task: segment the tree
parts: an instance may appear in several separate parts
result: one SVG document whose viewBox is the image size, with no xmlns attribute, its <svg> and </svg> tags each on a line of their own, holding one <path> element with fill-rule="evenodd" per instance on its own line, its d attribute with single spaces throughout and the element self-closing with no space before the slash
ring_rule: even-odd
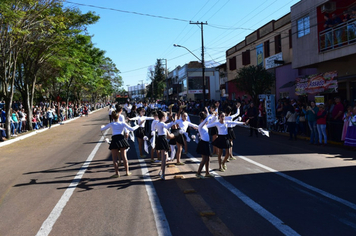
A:
<svg viewBox="0 0 356 236">
<path fill-rule="evenodd" d="M 18 61 L 20 53 L 25 46 L 32 43 L 29 39 L 29 35 L 36 29 L 38 24 L 43 24 L 43 19 L 40 18 L 44 12 L 49 6 L 55 2 L 55 0 L 41 0 L 36 1 L 32 0 L 24 0 L 20 1 L 8 0 L 1 0 L 0 3 L 0 97 L 5 97 L 6 127 L 6 134 L 8 138 L 10 135 L 10 114 L 13 96 L 14 94 L 14 88 L 15 78 L 17 74 Z"/>
<path fill-rule="evenodd" d="M 50 1 L 43 0 L 41 1 L 33 1 L 36 10 L 43 12 L 39 15 L 34 16 L 37 20 L 33 25 L 21 50 L 18 63 L 18 75 L 15 82 L 16 87 L 22 95 L 24 102 L 24 106 L 28 113 L 28 124 L 32 116 L 33 99 L 35 94 L 35 90 L 39 71 L 46 61 L 55 56 L 63 57 L 63 54 L 67 52 L 78 44 L 76 43 L 77 35 L 83 31 L 86 25 L 96 22 L 100 18 L 90 13 L 82 14 L 78 9 L 63 9 L 61 1 L 56 0 Z M 70 77 L 64 77 L 64 81 L 67 85 L 66 96 L 68 98 L 68 90 L 74 78 Z M 78 60 L 74 57 L 68 59 L 72 61 Z M 29 130 L 33 129 L 30 125 Z M 67 69 L 64 73 L 69 72 Z M 70 64 L 66 69 L 71 66 Z M 66 56 L 68 57 L 68 52 Z"/>
<path fill-rule="evenodd" d="M 256 66 L 252 65 L 253 66 L 244 67 L 238 70 L 236 78 L 236 85 L 239 91 L 244 91 L 250 95 L 253 101 L 257 104 L 258 102 L 258 94 L 264 94 L 270 91 L 271 87 L 274 83 L 275 79 L 274 74 L 267 71 L 264 67 L 260 66 Z"/>
<path fill-rule="evenodd" d="M 149 78 L 151 79 L 151 83 L 149 86 L 149 94 L 146 96 L 149 96 L 155 99 L 162 98 L 163 98 L 164 89 L 166 85 L 165 82 L 165 70 L 163 67 L 160 59 L 157 59 L 157 61 L 154 67 L 149 69 Z"/>
</svg>

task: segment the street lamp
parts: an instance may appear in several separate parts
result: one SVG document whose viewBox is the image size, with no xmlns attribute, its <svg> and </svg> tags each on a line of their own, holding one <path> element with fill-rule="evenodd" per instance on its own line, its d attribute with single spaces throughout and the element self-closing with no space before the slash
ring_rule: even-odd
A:
<svg viewBox="0 0 356 236">
<path fill-rule="evenodd" d="M 204 57 L 204 53 L 202 53 L 202 59 L 200 59 L 192 52 L 187 48 L 184 46 L 175 44 L 172 46 L 177 47 L 181 47 L 185 49 L 189 52 L 201 62 L 202 68 L 202 74 L 203 90 L 203 104 L 205 104 L 205 96 L 206 98 L 205 93 L 205 68 Z"/>
</svg>

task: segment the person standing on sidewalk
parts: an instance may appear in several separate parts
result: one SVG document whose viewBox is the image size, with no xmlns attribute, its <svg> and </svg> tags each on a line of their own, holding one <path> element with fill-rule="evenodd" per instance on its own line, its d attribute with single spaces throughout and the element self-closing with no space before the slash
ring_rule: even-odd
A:
<svg viewBox="0 0 356 236">
<path fill-rule="evenodd" d="M 324 104 L 320 104 L 319 106 L 319 110 L 317 114 L 317 125 L 319 136 L 319 145 L 323 145 L 323 146 L 327 145 L 326 125 L 327 112 L 324 108 Z M 324 138 L 324 145 L 322 142 L 323 136 Z"/>
<path fill-rule="evenodd" d="M 290 136 L 289 140 L 293 140 L 293 136 L 295 140 L 297 139 L 296 124 L 296 120 L 297 114 L 295 110 L 295 107 L 291 107 L 289 111 L 287 112 L 286 117 L 287 121 L 288 129 Z"/>
<path fill-rule="evenodd" d="M 319 110 L 320 109 L 316 106 L 314 101 L 311 101 L 310 106 L 306 107 L 308 108 L 303 107 L 303 111 L 306 115 L 311 134 L 310 135 L 310 144 L 317 144 L 318 142 L 318 134 L 316 121 L 316 117 Z"/>
<path fill-rule="evenodd" d="M 341 141 L 341 137 L 343 125 L 343 119 L 344 107 L 341 101 L 340 97 L 335 97 L 335 103 L 336 103 L 332 111 L 331 118 L 332 118 L 330 127 L 332 130 L 331 135 L 333 140 L 339 142 Z"/>
<path fill-rule="evenodd" d="M 353 108 L 352 113 L 349 113 L 349 126 L 348 126 L 346 135 L 344 145 L 354 147 L 354 150 L 356 150 L 356 106 L 354 107 Z"/>
<path fill-rule="evenodd" d="M 255 131 L 256 137 L 258 137 L 257 122 L 258 124 L 258 111 L 255 106 L 254 108 L 254 103 L 252 102 L 250 102 L 250 107 L 248 109 L 247 114 L 250 126 L 250 137 L 254 136 L 253 135 L 253 131 Z"/>
</svg>

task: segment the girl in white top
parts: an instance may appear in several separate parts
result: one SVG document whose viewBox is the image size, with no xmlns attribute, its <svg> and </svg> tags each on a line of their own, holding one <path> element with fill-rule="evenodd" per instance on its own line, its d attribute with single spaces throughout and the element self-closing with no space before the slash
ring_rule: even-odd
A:
<svg viewBox="0 0 356 236">
<path fill-rule="evenodd" d="M 137 137 L 139 146 L 140 156 L 142 158 L 146 156 L 143 153 L 143 147 L 144 143 L 143 142 L 143 138 L 145 135 L 145 124 L 146 120 L 152 120 L 155 118 L 151 117 L 144 116 L 145 114 L 145 109 L 142 107 L 141 106 L 138 110 L 139 116 L 134 118 L 129 119 L 132 120 L 137 120 L 137 125 L 138 123 L 139 127 L 135 132 L 135 136 Z"/>
<path fill-rule="evenodd" d="M 198 129 L 200 136 L 200 140 L 197 146 L 196 152 L 202 155 L 202 159 L 200 164 L 196 175 L 197 177 L 202 179 L 205 178 L 201 174 L 201 172 L 204 165 L 205 167 L 205 173 L 206 171 L 205 177 L 213 177 L 211 176 L 209 172 L 209 168 L 210 158 L 211 155 L 209 142 L 210 140 L 208 129 L 206 125 L 209 119 L 206 114 L 205 112 L 200 112 L 199 117 L 200 115 L 200 122 L 201 122 L 198 128 Z"/>
<path fill-rule="evenodd" d="M 209 110 L 208 109 L 206 106 L 205 109 L 208 115 L 209 119 L 208 124 L 215 122 L 217 113 L 218 115 L 218 107 L 217 109 L 213 103 L 209 108 Z M 214 142 L 218 136 L 218 132 L 216 127 L 212 127 L 210 128 L 209 129 L 209 134 L 212 138 L 212 142 Z M 213 155 L 219 154 L 218 153 L 218 151 L 216 147 L 214 145 L 213 148 Z M 210 114 L 209 116 L 209 111 L 210 109 Z M 213 118 L 215 119 L 210 119 Z"/>
<path fill-rule="evenodd" d="M 169 146 L 167 139 L 167 133 L 169 128 L 175 124 L 175 122 L 172 122 L 168 124 L 165 123 L 166 119 L 166 113 L 165 113 L 161 111 L 156 112 L 158 113 L 159 122 L 156 123 L 154 129 L 156 129 L 158 133 L 156 150 L 159 150 L 161 154 L 161 169 L 160 174 L 161 172 L 160 178 L 165 181 L 165 169 L 167 157 L 168 156 Z"/>
<path fill-rule="evenodd" d="M 157 112 L 153 112 L 152 114 L 154 118 L 154 119 L 151 125 L 151 134 L 152 134 L 151 136 L 152 138 L 154 134 L 156 136 L 155 145 L 156 147 L 157 143 L 157 138 L 155 125 L 159 122 L 158 116 Z M 154 154 L 156 151 L 157 157 L 156 163 L 157 162 L 159 162 L 159 151 L 155 149 L 152 148 L 151 151 L 151 162 L 155 162 L 154 159 Z"/>
<path fill-rule="evenodd" d="M 215 127 L 217 127 L 218 131 L 218 137 L 212 144 L 218 148 L 218 152 L 219 170 L 224 172 L 227 168 L 226 163 L 230 155 L 229 153 L 230 151 L 230 146 L 231 146 L 228 134 L 228 125 L 241 125 L 245 124 L 244 122 L 230 121 L 225 121 L 225 113 L 221 112 L 220 111 L 219 117 L 219 121 L 212 123 L 207 125 L 208 128 Z M 222 161 L 221 157 L 223 152 L 223 149 L 225 149 L 225 159 Z"/>
<path fill-rule="evenodd" d="M 233 155 L 233 150 L 232 152 L 233 146 L 233 142 L 236 138 L 233 127 L 235 126 L 233 125 L 228 125 L 228 135 L 230 140 L 231 146 L 229 152 L 230 150 L 230 156 L 228 160 L 226 161 L 232 160 L 236 160 L 236 159 Z M 225 121 L 233 121 L 240 113 L 240 108 L 241 104 L 239 103 L 237 103 L 236 108 L 237 108 L 237 112 L 233 115 L 231 115 L 231 112 L 232 110 L 230 106 L 227 107 L 226 112 L 227 116 L 225 117 Z"/>
<path fill-rule="evenodd" d="M 179 127 L 182 132 L 186 132 L 188 127 L 193 127 L 194 129 L 198 129 L 198 126 L 192 123 L 187 120 L 187 113 L 183 112 L 181 117 L 183 118 L 178 120 L 177 119 L 176 123 Z M 177 149 L 177 165 L 183 165 L 186 163 L 181 162 L 180 157 L 181 159 L 182 148 L 184 144 L 184 136 L 181 134 L 180 134 L 175 137 L 176 141 Z M 178 114 L 178 118 L 180 115 L 181 114 Z M 187 150 L 185 150 L 186 152 L 187 154 Z M 181 109 L 180 112 L 182 112 Z"/>
<path fill-rule="evenodd" d="M 138 128 L 138 126 L 132 127 L 123 122 L 118 122 L 118 114 L 114 111 L 113 110 L 112 115 L 114 121 L 105 126 L 101 126 L 101 131 L 107 130 L 107 129 L 111 128 L 112 130 L 112 140 L 109 147 L 112 153 L 112 158 L 116 174 L 110 177 L 112 178 L 116 178 L 120 176 L 119 173 L 117 159 L 118 161 L 118 152 L 120 149 L 121 155 L 121 157 L 123 160 L 126 171 L 127 176 L 132 175 L 129 171 L 129 165 L 127 159 L 126 153 L 126 149 L 130 147 L 129 143 L 128 142 L 124 137 L 122 134 L 125 128 L 126 129 L 130 131 L 133 131 Z"/>
</svg>

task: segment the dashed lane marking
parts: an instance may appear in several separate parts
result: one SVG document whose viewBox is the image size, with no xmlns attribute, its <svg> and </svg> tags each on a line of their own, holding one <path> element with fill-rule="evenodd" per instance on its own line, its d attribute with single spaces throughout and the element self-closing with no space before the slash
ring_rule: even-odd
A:
<svg viewBox="0 0 356 236">
<path fill-rule="evenodd" d="M 214 171 L 210 170 L 212 174 L 214 174 L 217 181 L 226 188 L 243 202 L 268 221 L 274 226 L 281 232 L 285 235 L 291 236 L 295 236 L 300 235 L 290 227 L 286 225 L 283 221 L 278 218 L 250 198 L 235 187 Z M 194 162 L 198 165 L 199 165 L 200 161 L 189 153 L 186 155 Z"/>
</svg>

